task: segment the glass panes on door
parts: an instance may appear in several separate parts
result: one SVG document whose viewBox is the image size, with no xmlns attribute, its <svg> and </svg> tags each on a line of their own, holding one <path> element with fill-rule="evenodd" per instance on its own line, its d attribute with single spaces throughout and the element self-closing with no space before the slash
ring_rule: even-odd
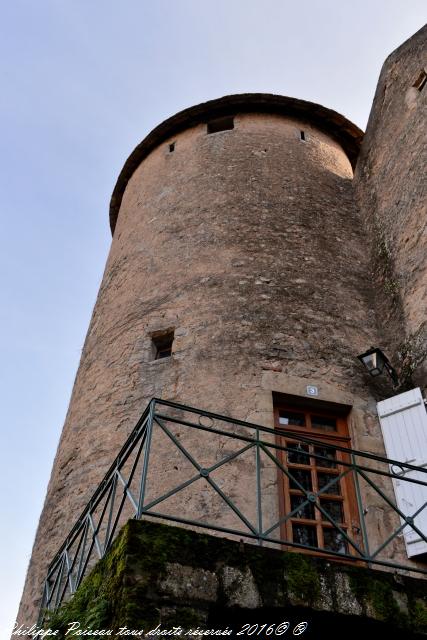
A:
<svg viewBox="0 0 427 640">
<path fill-rule="evenodd" d="M 284 524 L 282 526 L 281 537 L 291 542 L 296 546 L 314 550 L 321 549 L 334 554 L 354 554 L 354 547 L 348 542 L 346 535 L 352 540 L 354 525 L 358 521 L 351 475 L 341 476 L 348 468 L 341 462 L 348 461 L 348 455 L 342 450 L 350 444 L 346 423 L 342 418 L 302 409 L 297 410 L 284 408 L 276 409 L 276 425 L 279 430 L 279 444 L 284 448 L 279 455 L 282 465 L 286 472 L 279 472 L 282 486 Z"/>
</svg>

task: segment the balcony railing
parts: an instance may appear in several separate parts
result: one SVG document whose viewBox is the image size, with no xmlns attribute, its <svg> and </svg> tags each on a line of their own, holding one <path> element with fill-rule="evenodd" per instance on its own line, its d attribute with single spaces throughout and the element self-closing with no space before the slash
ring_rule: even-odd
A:
<svg viewBox="0 0 427 640">
<path fill-rule="evenodd" d="M 171 402 L 153 398 L 50 565 L 44 585 L 40 621 L 49 612 L 53 612 L 74 593 L 94 564 L 106 554 L 119 530 L 129 518 L 151 517 L 221 533 L 239 539 L 246 538 L 260 545 L 276 546 L 303 551 L 358 564 L 362 563 L 426 574 L 427 568 L 406 558 L 403 536 L 411 530 L 418 539 L 427 541 L 426 532 L 418 528 L 420 514 L 427 504 L 427 470 L 397 461 L 331 444 L 300 436 L 290 431 L 267 428 Z M 422 489 L 426 501 L 404 514 L 396 504 L 392 481 L 410 483 Z M 310 490 L 297 472 L 298 465 L 287 465 L 291 455 L 304 466 L 314 459 L 316 465 L 331 473 L 329 481 L 316 491 Z M 351 519 L 330 506 L 330 494 L 340 494 L 339 485 L 345 481 L 350 486 L 358 517 Z M 321 530 L 329 532 L 315 542 L 290 534 L 292 527 L 305 522 L 308 507 Z M 296 506 L 285 508 L 284 487 L 292 487 L 298 498 Z M 345 508 L 344 497 L 340 504 Z"/>
</svg>

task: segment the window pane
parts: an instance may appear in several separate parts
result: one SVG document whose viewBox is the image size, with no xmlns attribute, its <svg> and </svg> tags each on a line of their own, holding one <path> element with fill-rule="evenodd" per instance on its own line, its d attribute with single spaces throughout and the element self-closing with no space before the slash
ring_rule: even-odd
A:
<svg viewBox="0 0 427 640">
<path fill-rule="evenodd" d="M 348 553 L 348 544 L 343 535 L 338 531 L 333 529 L 329 529 L 323 528 L 324 544 L 324 548 L 335 552 L 342 553 Z"/>
<path fill-rule="evenodd" d="M 287 447 L 293 450 L 288 452 L 288 462 L 294 464 L 309 465 L 310 463 L 310 459 L 308 455 L 309 449 L 308 445 L 303 445 L 299 443 L 286 443 Z"/>
<path fill-rule="evenodd" d="M 320 504 L 322 507 L 334 521 L 338 523 L 342 523 L 344 519 L 343 514 L 343 510 L 341 501 L 329 500 L 321 500 Z M 326 519 L 322 513 L 322 519 Z"/>
<path fill-rule="evenodd" d="M 336 423 L 336 419 L 327 417 L 312 415 L 311 420 L 312 428 L 317 429 L 321 429 L 325 431 L 337 431 Z"/>
<path fill-rule="evenodd" d="M 291 517 L 296 518 L 301 518 L 315 520 L 314 511 L 314 507 L 312 503 L 306 501 L 305 496 L 297 495 L 291 495 L 291 510 L 298 508 L 298 511 Z M 306 505 L 300 507 L 304 502 L 306 502 Z"/>
<path fill-rule="evenodd" d="M 289 469 L 289 473 L 294 477 L 305 490 L 311 491 L 312 489 L 311 472 L 299 469 Z M 290 478 L 290 489 L 300 489 L 300 487 Z"/>
<path fill-rule="evenodd" d="M 330 474 L 318 472 L 317 476 L 318 482 L 319 491 L 321 490 L 329 483 L 335 478 L 338 477 Z M 325 492 L 325 493 L 333 495 L 341 495 L 340 481 L 337 481 L 329 487 Z"/>
<path fill-rule="evenodd" d="M 304 414 L 292 412 L 281 410 L 279 413 L 279 424 L 284 425 L 305 426 L 305 418 Z"/>
<path fill-rule="evenodd" d="M 296 524 L 292 524 L 293 538 L 293 542 L 307 546 L 318 547 L 316 528 L 312 526 Z"/>
<path fill-rule="evenodd" d="M 327 459 L 316 459 L 315 462 L 318 467 L 336 468 L 336 450 L 332 449 L 328 447 L 317 446 L 313 449 L 315 454 Z"/>
</svg>

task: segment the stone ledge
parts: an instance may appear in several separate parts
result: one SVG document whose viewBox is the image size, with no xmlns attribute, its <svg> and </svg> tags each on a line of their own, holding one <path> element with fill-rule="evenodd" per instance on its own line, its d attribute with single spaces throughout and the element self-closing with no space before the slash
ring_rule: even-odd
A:
<svg viewBox="0 0 427 640">
<path fill-rule="evenodd" d="M 317 631 L 332 627 L 337 638 L 357 628 L 359 633 L 387 634 L 388 639 L 402 637 L 406 640 L 424 637 L 427 632 L 427 581 L 347 564 L 341 564 L 305 554 L 260 547 L 150 521 L 131 520 L 124 527 L 107 556 L 99 562 L 80 587 L 73 599 L 56 614 L 49 624 L 64 634 L 69 621 L 79 620 L 84 627 L 117 629 L 125 625 L 131 629 L 152 629 L 161 622 L 163 628 L 178 624 L 185 628 L 199 626 L 208 628 L 238 625 L 240 620 L 273 623 L 303 614 Z M 328 638 L 336 637 L 328 633 Z"/>
</svg>

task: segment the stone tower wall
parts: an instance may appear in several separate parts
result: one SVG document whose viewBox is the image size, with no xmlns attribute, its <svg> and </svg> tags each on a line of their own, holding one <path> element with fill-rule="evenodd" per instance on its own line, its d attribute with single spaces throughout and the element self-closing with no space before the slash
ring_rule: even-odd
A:
<svg viewBox="0 0 427 640">
<path fill-rule="evenodd" d="M 427 184 L 425 176 L 427 161 L 427 147 L 425 138 L 427 85 L 421 91 L 415 86 L 423 71 L 427 73 L 427 25 L 390 55 L 382 69 L 366 133 L 362 145 L 355 176 L 355 184 L 359 203 L 373 247 L 375 284 L 377 289 L 378 314 L 384 346 L 401 374 L 402 378 L 412 376 L 415 383 L 422 386 L 427 385 L 427 326 L 426 321 L 427 299 Z"/>
</svg>

